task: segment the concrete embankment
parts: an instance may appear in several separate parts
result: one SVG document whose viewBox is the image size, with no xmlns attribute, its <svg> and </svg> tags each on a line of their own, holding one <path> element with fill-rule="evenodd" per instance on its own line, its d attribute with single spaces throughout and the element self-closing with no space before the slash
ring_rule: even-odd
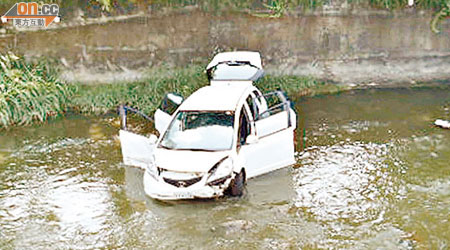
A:
<svg viewBox="0 0 450 250">
<path fill-rule="evenodd" d="M 360 85 L 369 84 L 391 84 L 397 82 L 410 82 L 444 80 L 450 79 L 450 18 L 441 23 L 441 34 L 435 34 L 431 31 L 429 25 L 431 18 L 430 13 L 374 14 L 368 13 L 361 15 L 292 15 L 280 18 L 260 18 L 247 14 L 233 13 L 214 15 L 198 11 L 189 11 L 162 15 L 144 14 L 112 21 L 33 32 L 21 32 L 0 37 L 0 51 L 4 52 L 10 50 L 20 51 L 28 57 L 46 56 L 57 59 L 64 67 L 64 78 L 69 81 L 92 82 L 128 81 L 142 78 L 149 69 L 161 66 L 184 66 L 194 63 L 206 64 L 210 57 L 218 51 L 237 50 L 256 50 L 262 53 L 267 73 L 275 74 L 307 75 L 340 83 Z"/>
</svg>

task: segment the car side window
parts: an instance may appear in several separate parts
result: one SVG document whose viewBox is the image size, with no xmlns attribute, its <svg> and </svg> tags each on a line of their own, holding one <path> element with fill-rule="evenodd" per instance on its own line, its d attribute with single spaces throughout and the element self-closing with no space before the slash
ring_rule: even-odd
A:
<svg viewBox="0 0 450 250">
<path fill-rule="evenodd" d="M 246 100 L 247 104 L 250 109 L 251 115 L 254 121 L 255 120 L 257 119 L 257 115 L 259 111 L 258 107 L 253 96 L 251 95 L 249 95 Z"/>
<path fill-rule="evenodd" d="M 267 112 L 268 106 L 267 108 L 267 103 L 264 96 L 259 92 L 255 90 L 252 93 L 253 96 L 254 94 L 253 101 L 253 102 L 256 107 L 256 111 L 255 121 L 260 119 L 262 118 L 261 115 L 265 113 L 266 110 Z M 266 113 L 265 115 L 267 115 Z"/>
<path fill-rule="evenodd" d="M 247 112 L 246 113 L 245 107 L 242 107 L 240 114 L 239 120 L 238 139 L 238 145 L 244 145 L 248 136 L 249 135 L 251 131 L 251 127 Z"/>
</svg>

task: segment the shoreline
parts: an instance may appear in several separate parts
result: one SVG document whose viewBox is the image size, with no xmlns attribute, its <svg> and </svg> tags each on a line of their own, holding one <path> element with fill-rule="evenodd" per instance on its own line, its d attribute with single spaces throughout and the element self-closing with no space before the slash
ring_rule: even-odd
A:
<svg viewBox="0 0 450 250">
<path fill-rule="evenodd" d="M 414 85 L 408 83 L 388 85 L 370 85 L 354 87 L 346 85 L 339 85 L 321 82 L 321 87 L 306 88 L 295 94 L 290 94 L 290 100 L 296 100 L 302 98 L 307 98 L 331 95 L 335 95 L 351 91 L 366 91 L 371 89 L 378 90 L 400 89 L 433 88 L 441 88 L 445 90 L 450 90 L 450 80 L 445 81 L 437 81 L 422 83 L 419 82 Z M 84 105 L 79 103 L 77 104 L 69 103 L 65 111 L 57 116 L 53 116 L 43 122 L 36 121 L 29 124 L 19 125 L 14 125 L 6 127 L 0 127 L 0 132 L 8 131 L 8 130 L 33 126 L 39 126 L 47 124 L 60 119 L 66 119 L 72 117 L 83 117 L 88 118 L 95 117 L 114 118 L 109 122 L 112 124 L 118 126 L 119 118 L 114 108 L 105 109 L 100 112 L 82 110 Z M 91 85 L 86 87 L 96 87 L 108 84 L 102 84 L 100 85 Z M 125 85 L 133 83 L 131 82 L 127 83 L 121 83 Z M 135 117 L 134 119 L 140 120 Z"/>
</svg>

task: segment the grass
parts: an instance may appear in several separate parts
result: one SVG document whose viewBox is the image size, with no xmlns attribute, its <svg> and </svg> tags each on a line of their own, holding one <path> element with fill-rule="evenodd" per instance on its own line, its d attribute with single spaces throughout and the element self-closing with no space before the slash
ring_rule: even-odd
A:
<svg viewBox="0 0 450 250">
<path fill-rule="evenodd" d="M 263 17 L 278 18 L 282 16 L 287 12 L 288 8 L 287 1 L 283 0 L 275 0 L 268 4 L 263 3 L 264 7 L 270 12 L 266 13 L 253 13 L 252 16 Z"/>
<path fill-rule="evenodd" d="M 450 0 L 447 0 L 447 1 L 444 7 L 441 8 L 440 11 L 436 12 L 430 24 L 431 28 L 431 30 L 435 33 L 440 33 L 440 31 L 438 27 L 439 24 L 443 19 L 448 18 L 450 17 Z"/>
<path fill-rule="evenodd" d="M 79 83 L 65 84 L 58 80 L 58 72 L 53 65 L 45 60 L 37 62 L 27 62 L 23 57 L 8 53 L 0 56 L 0 128 L 5 128 L 15 125 L 26 125 L 36 122 L 42 122 L 59 115 L 63 114 L 69 109 L 85 115 L 99 115 L 116 112 L 118 105 L 123 104 L 136 108 L 151 116 L 156 109 L 167 92 L 174 92 L 186 97 L 201 87 L 209 84 L 202 64 L 177 69 L 164 68 L 154 69 L 148 72 L 148 76 L 144 81 L 94 85 L 84 85 Z M 330 93 L 342 90 L 338 85 L 328 84 L 310 77 L 292 76 L 278 76 L 268 75 L 255 83 L 263 92 L 278 89 L 282 89 L 292 97 L 325 93 Z"/>
<path fill-rule="evenodd" d="M 280 89 L 286 92 L 291 98 L 295 98 L 303 96 L 310 96 L 322 94 L 330 94 L 345 90 L 346 87 L 330 83 L 328 83 L 312 77 L 303 76 L 287 75 L 276 76 L 272 75 L 267 75 L 264 77 L 255 84 L 262 92 L 266 92 L 274 90 Z"/>
<path fill-rule="evenodd" d="M 50 116 L 55 116 L 64 112 L 66 107 L 67 100 L 72 95 L 72 89 L 57 79 L 58 72 L 44 60 L 35 63 L 26 61 L 23 57 L 17 56 L 11 53 L 0 55 L 0 128 L 5 128 L 14 125 L 26 125 L 36 121 L 46 121 Z"/>
<path fill-rule="evenodd" d="M 186 97 L 199 88 L 208 84 L 208 81 L 203 66 L 191 66 L 186 68 L 172 69 L 162 69 L 158 76 L 149 78 L 139 82 L 109 84 L 95 85 L 90 85 L 74 84 L 78 90 L 76 94 L 71 98 L 70 105 L 73 109 L 83 114 L 94 115 L 99 115 L 116 111 L 118 105 L 123 104 L 136 108 L 151 116 L 160 103 L 165 94 L 169 92 L 174 92 Z M 328 84 L 310 77 L 292 76 L 278 76 L 268 75 L 256 82 L 256 86 L 264 92 L 277 89 L 283 89 L 289 96 L 294 97 L 336 92 L 343 89 L 335 84 Z"/>
<path fill-rule="evenodd" d="M 86 114 L 104 114 L 115 110 L 119 104 L 125 104 L 138 109 L 148 114 L 153 113 L 166 93 L 171 92 L 175 92 L 184 96 L 187 96 L 200 87 L 206 85 L 208 82 L 202 67 L 197 66 L 187 68 L 170 70 L 165 68 L 160 70 L 159 74 L 151 74 L 157 76 L 148 77 L 147 79 L 137 82 L 93 85 L 74 84 L 78 90 L 71 100 L 70 104 L 72 108 L 81 113 Z"/>
</svg>

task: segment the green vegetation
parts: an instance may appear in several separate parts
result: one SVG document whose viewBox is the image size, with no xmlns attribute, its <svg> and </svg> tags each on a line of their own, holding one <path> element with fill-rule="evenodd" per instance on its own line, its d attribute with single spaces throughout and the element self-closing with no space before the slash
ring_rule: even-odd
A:
<svg viewBox="0 0 450 250">
<path fill-rule="evenodd" d="M 57 115 L 65 111 L 67 100 L 72 95 L 72 89 L 60 82 L 57 78 L 57 73 L 44 59 L 37 63 L 27 62 L 23 57 L 19 57 L 11 53 L 0 55 L 0 127 L 7 127 L 11 125 L 24 125 L 29 124 L 34 121 L 45 121 L 49 117 Z"/>
<path fill-rule="evenodd" d="M 104 10 L 109 11 L 110 11 L 111 7 L 111 0 L 96 0 L 102 7 Z"/>
<path fill-rule="evenodd" d="M 208 82 L 206 75 L 203 71 L 203 67 L 197 66 L 171 70 L 166 68 L 158 70 L 160 72 L 152 72 L 152 76 L 139 82 L 91 85 L 76 84 L 78 90 L 69 104 L 76 110 L 85 114 L 104 114 L 115 110 L 119 104 L 125 104 L 138 109 L 148 114 L 152 113 L 160 103 L 165 94 L 169 92 L 175 92 L 187 96 L 200 87 L 206 85 Z"/>
<path fill-rule="evenodd" d="M 52 117 L 65 113 L 68 108 L 77 112 L 88 115 L 99 115 L 116 111 L 118 105 L 123 104 L 134 107 L 150 115 L 155 111 L 165 94 L 169 92 L 175 92 L 186 97 L 199 88 L 208 84 L 208 80 L 204 71 L 204 67 L 200 65 L 174 69 L 164 68 L 149 71 L 148 77 L 144 80 L 133 82 L 94 85 L 72 84 L 65 84 L 59 81 L 57 70 L 45 60 L 36 63 L 28 62 L 22 57 L 9 53 L 0 56 L 0 116 L 0 128 L 6 128 L 13 125 L 26 125 L 35 121 L 42 122 Z M 277 76 L 269 75 L 255 83 L 261 90 L 266 91 L 281 89 L 287 92 L 291 97 L 326 93 L 330 93 L 342 90 L 339 86 L 325 83 L 309 77 L 291 76 Z"/>
<path fill-rule="evenodd" d="M 328 94 L 335 93 L 341 91 L 346 90 L 347 87 L 335 84 L 329 83 L 316 79 L 312 77 L 303 76 L 285 75 L 277 76 L 271 75 L 267 75 L 264 77 L 255 84 L 262 92 L 266 92 L 278 89 L 285 91 L 291 98 L 303 96 L 310 96 L 322 94 Z"/>
<path fill-rule="evenodd" d="M 445 6 L 441 8 L 441 10 L 437 12 L 431 22 L 431 28 L 433 32 L 438 33 L 440 32 L 437 26 L 438 26 L 439 22 L 440 22 L 445 18 L 446 18 L 450 17 L 450 0 L 447 0 L 447 2 Z"/>
<path fill-rule="evenodd" d="M 346 0 L 350 4 L 359 5 L 365 7 L 370 7 L 382 9 L 393 10 L 404 8 L 408 8 L 408 0 Z M 420 9 L 424 9 L 439 10 L 445 6 L 448 0 L 414 0 L 414 4 L 415 8 Z"/>
<path fill-rule="evenodd" d="M 283 0 L 274 0 L 276 1 L 272 1 L 271 4 L 263 4 L 269 11 L 269 13 L 255 13 L 252 15 L 260 17 L 265 17 L 278 18 L 284 15 L 288 9 L 287 2 Z"/>
<path fill-rule="evenodd" d="M 187 68 L 171 69 L 160 69 L 158 73 L 152 72 L 152 75 L 157 75 L 142 81 L 129 83 L 104 84 L 100 85 L 86 85 L 76 84 L 78 90 L 71 100 L 70 106 L 81 113 L 88 114 L 104 114 L 110 112 L 114 112 L 119 104 L 124 104 L 131 106 L 140 110 L 147 114 L 152 114 L 157 108 L 165 94 L 169 92 L 174 92 L 186 97 L 199 88 L 208 84 L 208 81 L 203 66 L 192 66 Z M 255 84 L 263 91 L 275 90 L 280 88 L 285 91 L 291 96 L 297 96 L 312 95 L 324 93 L 331 93 L 342 90 L 342 87 L 332 84 L 327 84 L 309 77 L 291 76 L 276 76 L 268 75 Z"/>
</svg>

